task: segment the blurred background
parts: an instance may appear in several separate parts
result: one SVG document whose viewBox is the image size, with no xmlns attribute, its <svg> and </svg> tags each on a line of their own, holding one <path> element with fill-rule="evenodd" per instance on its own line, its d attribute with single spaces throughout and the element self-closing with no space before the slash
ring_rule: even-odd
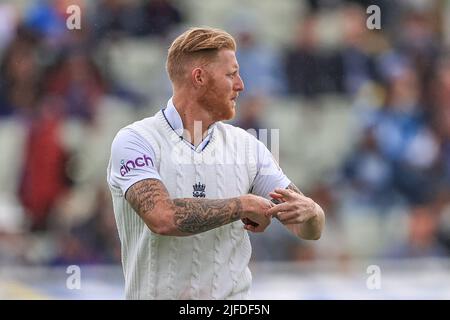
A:
<svg viewBox="0 0 450 320">
<path fill-rule="evenodd" d="M 263 299 L 450 299 L 450 50 L 450 0 L 304 0 L 234 0 L 230 1 L 208 0 L 1 0 L 0 5 L 0 299 L 123 299 L 123 276 L 120 264 L 120 246 L 106 180 L 106 170 L 112 138 L 120 128 L 138 119 L 152 115 L 164 106 L 171 95 L 170 83 L 164 69 L 167 50 L 173 38 L 190 26 L 206 25 L 223 28 L 235 36 L 238 44 L 237 55 L 246 89 L 239 99 L 237 118 L 232 123 L 246 129 L 280 129 L 279 162 L 285 173 L 308 196 L 316 200 L 325 211 L 327 220 L 323 238 L 314 242 L 297 240 L 275 220 L 265 233 L 251 236 L 253 251 L 251 266 L 254 282 L 251 298 Z M 368 30 L 366 7 L 375 3 L 381 10 L 381 30 Z M 81 30 L 67 30 L 67 7 L 75 4 L 81 8 Z M 81 290 L 69 290 L 66 285 L 69 265 L 81 266 Z M 371 287 L 371 266 L 379 267 L 381 287 Z"/>
</svg>

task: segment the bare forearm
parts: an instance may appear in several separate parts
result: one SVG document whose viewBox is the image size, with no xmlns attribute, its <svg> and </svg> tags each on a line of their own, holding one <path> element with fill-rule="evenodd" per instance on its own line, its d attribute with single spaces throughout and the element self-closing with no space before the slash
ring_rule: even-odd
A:
<svg viewBox="0 0 450 320">
<path fill-rule="evenodd" d="M 303 239 L 308 240 L 316 240 L 320 238 L 325 222 L 325 215 L 323 210 L 318 204 L 314 202 L 314 206 L 311 209 L 314 217 L 303 223 L 291 225 L 287 226 L 291 231 L 293 233 Z M 304 194 L 292 183 L 286 188 L 291 190 L 302 195 Z"/>
<path fill-rule="evenodd" d="M 294 234 L 295 234 L 301 238 L 307 240 L 318 240 L 321 236 L 325 221 L 325 216 L 323 211 L 321 207 L 316 203 L 314 211 L 315 217 L 303 223 L 295 225 L 295 230 L 293 230 Z"/>
<path fill-rule="evenodd" d="M 173 219 L 176 230 L 183 234 L 195 234 L 203 232 L 231 223 L 240 219 L 242 211 L 242 202 L 240 198 L 220 199 L 195 199 L 186 198 L 182 199 L 174 199 L 173 202 L 174 206 Z"/>
<path fill-rule="evenodd" d="M 126 198 L 130 204 L 153 232 L 163 235 L 180 236 L 187 236 L 207 231 L 238 220 L 240 219 L 247 202 L 245 196 L 236 198 L 222 199 L 195 199 L 191 198 L 171 199 L 169 194 L 162 182 L 156 179 L 147 179 L 136 183 L 127 191 Z"/>
</svg>

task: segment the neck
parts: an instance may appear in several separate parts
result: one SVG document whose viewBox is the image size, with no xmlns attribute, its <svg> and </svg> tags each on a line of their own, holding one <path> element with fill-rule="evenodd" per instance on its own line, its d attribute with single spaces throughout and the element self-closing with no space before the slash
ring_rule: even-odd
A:
<svg viewBox="0 0 450 320">
<path fill-rule="evenodd" d="M 209 126 L 215 122 L 210 115 L 196 100 L 192 98 L 195 94 L 185 93 L 181 92 L 174 92 L 173 99 L 173 103 L 182 120 L 184 131 L 183 135 L 184 139 L 196 146 L 198 146 L 206 136 Z"/>
</svg>

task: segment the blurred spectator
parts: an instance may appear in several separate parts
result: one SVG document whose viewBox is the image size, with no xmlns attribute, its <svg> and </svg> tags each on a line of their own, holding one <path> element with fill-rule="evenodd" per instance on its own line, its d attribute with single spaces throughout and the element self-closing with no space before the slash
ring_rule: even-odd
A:
<svg viewBox="0 0 450 320">
<path fill-rule="evenodd" d="M 106 84 L 99 70 L 89 56 L 83 52 L 77 51 L 71 53 L 67 56 L 63 57 L 61 62 L 53 67 L 49 73 L 46 80 L 46 92 L 51 95 L 55 95 L 61 97 L 64 101 L 66 108 L 65 112 L 67 116 L 78 117 L 89 122 L 94 119 L 99 100 L 106 92 Z"/>
<path fill-rule="evenodd" d="M 429 96 L 432 108 L 431 112 L 439 113 L 439 110 L 450 109 L 450 55 L 447 54 L 442 56 L 435 65 L 433 69 L 434 73 L 434 77 L 430 87 L 429 86 L 430 92 Z M 441 117 L 437 117 L 438 119 Z"/>
<path fill-rule="evenodd" d="M 28 215 L 30 223 L 30 228 L 32 231 L 39 230 L 46 230 L 51 216 L 52 210 L 58 200 L 67 190 L 70 184 L 68 180 L 65 172 L 68 155 L 62 144 L 61 137 L 61 101 L 58 99 L 46 98 L 41 103 L 39 116 L 32 121 L 24 156 L 24 161 L 22 174 L 22 178 L 19 189 L 19 197 Z"/>
<path fill-rule="evenodd" d="M 230 23 L 234 32 L 237 43 L 238 50 L 236 55 L 239 62 L 241 78 L 244 80 L 245 90 L 241 95 L 255 95 L 259 94 L 272 95 L 278 95 L 286 92 L 282 68 L 282 63 L 281 58 L 276 50 L 260 41 L 258 37 L 257 28 L 258 24 L 256 18 L 249 14 L 238 16 Z"/>
<path fill-rule="evenodd" d="M 386 92 L 386 100 L 383 107 L 368 112 L 359 120 L 364 120 L 361 138 L 343 166 L 343 179 L 350 182 L 352 193 L 359 202 L 371 206 L 392 206 L 400 201 L 400 196 L 409 203 L 417 204 L 430 201 L 439 188 L 442 174 L 440 159 L 441 155 L 440 140 L 428 124 L 424 108 L 420 103 L 420 98 L 421 87 L 414 69 L 406 68 L 390 80 Z"/>
<path fill-rule="evenodd" d="M 15 38 L 5 52 L 2 60 L 0 72 L 0 116 L 10 115 L 15 113 L 20 114 L 27 114 L 31 113 L 34 107 L 38 92 L 40 88 L 40 67 L 37 60 L 37 54 L 39 42 L 37 38 L 30 30 L 23 27 L 19 27 Z"/>
<path fill-rule="evenodd" d="M 25 25 L 41 36 L 51 41 L 57 42 L 62 38 L 65 31 L 66 31 L 65 14 L 66 8 L 61 7 L 57 4 L 65 1 L 51 0 L 37 0 L 39 1 L 34 1 L 25 14 Z"/>
<path fill-rule="evenodd" d="M 386 253 L 386 257 L 393 258 L 443 257 L 447 253 L 445 249 L 437 240 L 437 235 L 439 216 L 436 212 L 433 212 L 433 206 L 430 204 L 421 206 L 413 207 L 409 215 L 408 228 L 408 235 L 405 242 L 388 248 Z"/>
<path fill-rule="evenodd" d="M 439 208 L 441 212 L 439 222 L 439 227 L 437 237 L 439 241 L 446 249 L 448 256 L 450 253 L 450 193 L 447 187 L 441 194 L 439 198 Z"/>
<path fill-rule="evenodd" d="M 403 73 L 392 79 L 388 89 L 385 108 L 380 113 L 380 117 L 376 124 L 375 135 L 380 149 L 383 154 L 393 165 L 395 185 L 411 203 L 415 203 L 427 200 L 433 193 L 439 173 L 435 171 L 439 154 L 439 148 L 437 139 L 427 124 L 423 107 L 420 103 L 420 94 L 422 89 L 416 73 L 411 69 L 405 69 Z"/>
<path fill-rule="evenodd" d="M 183 18 L 180 10 L 169 0 L 130 1 L 122 0 L 100 0 L 91 19 L 94 30 L 95 38 L 99 40 L 103 39 L 107 36 L 117 37 L 126 36 L 134 36 L 134 37 L 150 35 L 164 37 L 168 35 L 172 28 L 182 22 Z"/>
<path fill-rule="evenodd" d="M 13 5 L 8 3 L 1 3 L 0 6 L 0 54 L 3 53 L 4 48 L 8 46 L 10 42 L 14 39 L 17 26 L 19 22 L 19 13 Z"/>
<path fill-rule="evenodd" d="M 434 64 L 438 57 L 440 50 L 435 26 L 432 23 L 438 19 L 433 16 L 432 12 L 426 11 L 411 10 L 406 12 L 402 20 L 401 32 L 399 32 L 399 39 L 397 39 L 399 52 L 409 57 L 417 73 L 422 85 L 425 89 L 431 79 L 430 79 Z M 420 97 L 424 103 L 422 96 Z"/>
<path fill-rule="evenodd" d="M 58 265 L 66 265 L 75 263 L 92 264 L 120 263 L 120 243 L 118 238 L 114 215 L 112 209 L 109 192 L 104 188 L 99 188 L 97 191 L 96 204 L 94 209 L 90 216 L 80 223 L 69 227 L 68 232 L 60 234 L 59 244 L 56 255 L 52 260 L 51 264 Z"/>
<path fill-rule="evenodd" d="M 450 188 L 450 58 L 444 56 L 440 62 L 436 64 L 436 74 L 431 87 L 433 89 L 429 95 L 431 99 L 430 121 L 434 131 L 440 142 L 441 159 L 440 160 L 442 164 L 442 178 L 446 188 Z"/>
<path fill-rule="evenodd" d="M 353 4 L 345 6 L 341 11 L 343 27 L 343 48 L 335 55 L 331 55 L 328 61 L 328 65 L 332 70 L 331 77 L 337 82 L 334 86 L 336 91 L 343 92 L 351 96 L 355 96 L 365 84 L 378 78 L 375 61 L 369 50 L 370 33 L 366 26 L 367 16 L 364 9 L 357 5 Z"/>
<path fill-rule="evenodd" d="M 309 98 L 313 98 L 325 91 L 324 88 L 328 84 L 323 77 L 325 67 L 322 59 L 319 53 L 318 45 L 317 24 L 317 16 L 311 15 L 300 22 L 297 28 L 295 38 L 291 48 L 286 49 L 284 60 L 285 64 L 284 69 L 286 76 L 288 91 L 289 94 L 298 95 L 302 95 Z"/>
<path fill-rule="evenodd" d="M 343 171 L 344 181 L 348 182 L 351 193 L 355 198 L 352 200 L 367 206 L 375 206 L 384 207 L 392 204 L 395 199 L 393 180 L 393 168 L 389 162 L 382 154 L 376 142 L 372 128 L 367 128 L 364 132 L 357 146 L 344 164 Z"/>
<path fill-rule="evenodd" d="M 108 36 L 114 37 L 131 36 L 137 36 L 145 34 L 146 28 L 145 13 L 140 2 L 121 0 L 100 0 L 96 3 L 96 7 L 93 14 L 90 18 L 90 22 L 93 28 L 94 38 L 98 41 L 103 39 Z"/>
<path fill-rule="evenodd" d="M 266 104 L 266 100 L 264 96 L 260 95 L 256 95 L 250 96 L 248 95 L 240 99 L 238 110 L 239 113 L 238 120 L 235 125 L 245 130 L 252 129 L 256 130 L 257 133 L 259 129 L 265 129 L 266 127 L 263 123 L 263 117 L 264 111 Z"/>
<path fill-rule="evenodd" d="M 159 36 L 163 38 L 169 35 L 170 31 L 176 26 L 183 22 L 184 18 L 182 13 L 180 9 L 174 5 L 171 0 L 150 0 L 144 5 L 144 9 L 146 13 L 146 17 L 148 32 L 151 35 Z"/>
<path fill-rule="evenodd" d="M 109 190 L 100 186 L 97 190 L 96 203 L 94 210 L 90 218 L 82 224 L 74 228 L 74 234 L 83 241 L 83 247 L 89 247 L 97 262 L 102 263 L 118 263 L 120 260 L 120 244 L 119 240 Z"/>
</svg>

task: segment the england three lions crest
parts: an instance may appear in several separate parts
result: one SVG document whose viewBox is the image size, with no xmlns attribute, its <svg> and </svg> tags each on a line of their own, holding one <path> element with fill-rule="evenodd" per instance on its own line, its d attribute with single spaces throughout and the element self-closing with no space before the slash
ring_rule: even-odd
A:
<svg viewBox="0 0 450 320">
<path fill-rule="evenodd" d="M 205 184 L 201 184 L 200 182 L 193 185 L 193 197 L 198 198 L 205 198 Z"/>
</svg>

